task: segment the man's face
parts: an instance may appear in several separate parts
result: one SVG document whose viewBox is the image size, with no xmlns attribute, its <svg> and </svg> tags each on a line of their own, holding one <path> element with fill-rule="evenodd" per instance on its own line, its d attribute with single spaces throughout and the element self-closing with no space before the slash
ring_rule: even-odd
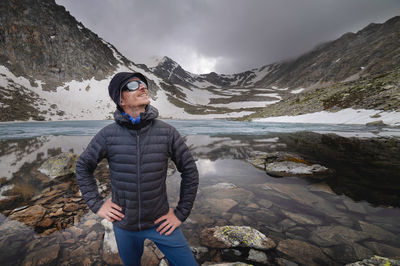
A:
<svg viewBox="0 0 400 266">
<path fill-rule="evenodd" d="M 130 91 L 124 90 L 121 93 L 121 107 L 125 110 L 133 108 L 144 107 L 150 103 L 150 101 L 148 95 L 148 91 L 145 85 L 141 84 L 140 85 L 138 89 L 134 91 Z M 129 80 L 132 81 L 136 80 L 139 81 L 141 80 L 138 78 L 133 78 Z"/>
</svg>

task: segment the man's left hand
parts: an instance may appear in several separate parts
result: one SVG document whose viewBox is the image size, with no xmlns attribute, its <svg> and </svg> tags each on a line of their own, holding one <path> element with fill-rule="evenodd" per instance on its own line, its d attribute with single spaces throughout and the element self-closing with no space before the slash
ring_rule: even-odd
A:
<svg viewBox="0 0 400 266">
<path fill-rule="evenodd" d="M 170 235 L 174 230 L 182 224 L 182 223 L 176 216 L 172 208 L 170 208 L 168 213 L 164 215 L 157 219 L 154 223 L 157 224 L 163 221 L 163 223 L 155 230 L 161 234 L 164 234 L 164 232 L 166 236 Z"/>
</svg>

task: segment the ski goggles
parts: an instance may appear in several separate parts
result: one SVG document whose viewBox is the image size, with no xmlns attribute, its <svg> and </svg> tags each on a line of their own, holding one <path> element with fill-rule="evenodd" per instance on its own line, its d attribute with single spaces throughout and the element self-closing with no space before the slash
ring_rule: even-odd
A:
<svg viewBox="0 0 400 266">
<path fill-rule="evenodd" d="M 125 85 L 123 90 L 130 91 L 137 91 L 135 90 L 139 89 L 141 83 L 147 90 L 147 86 L 146 83 L 140 80 L 133 80 L 135 81 L 131 81 Z"/>
</svg>

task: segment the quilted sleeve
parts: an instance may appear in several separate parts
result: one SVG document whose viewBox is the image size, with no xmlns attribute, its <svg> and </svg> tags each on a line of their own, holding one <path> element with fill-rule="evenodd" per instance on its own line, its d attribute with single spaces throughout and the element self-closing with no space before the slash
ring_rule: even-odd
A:
<svg viewBox="0 0 400 266">
<path fill-rule="evenodd" d="M 184 222 L 189 215 L 193 206 L 197 193 L 199 182 L 199 176 L 195 161 L 191 153 L 188 148 L 183 139 L 175 128 L 172 128 L 170 150 L 171 159 L 172 159 L 181 175 L 180 194 L 180 198 L 177 206 L 174 211 L 175 214 L 180 221 Z"/>
<path fill-rule="evenodd" d="M 98 164 L 102 159 L 106 157 L 106 142 L 104 136 L 102 135 L 102 131 L 101 131 L 95 135 L 95 136 L 88 145 L 86 149 L 80 156 L 77 162 L 76 167 L 76 175 L 78 184 L 83 198 L 87 204 L 90 209 L 96 214 L 104 202 L 104 200 L 99 193 L 95 178 L 93 174 Z"/>
</svg>

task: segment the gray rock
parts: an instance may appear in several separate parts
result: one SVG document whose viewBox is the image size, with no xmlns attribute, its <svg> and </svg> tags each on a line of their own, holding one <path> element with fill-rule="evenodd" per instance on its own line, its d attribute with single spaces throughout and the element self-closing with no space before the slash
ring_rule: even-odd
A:
<svg viewBox="0 0 400 266">
<path fill-rule="evenodd" d="M 321 226 L 312 232 L 311 236 L 311 240 L 319 246 L 324 247 L 343 244 L 344 243 L 360 241 L 368 238 L 369 236 L 368 234 L 362 231 L 358 231 L 342 226 Z"/>
<path fill-rule="evenodd" d="M 336 220 L 338 223 L 346 227 L 350 227 L 355 226 L 353 225 L 357 223 L 357 221 L 355 221 L 347 215 L 345 213 L 337 211 L 336 213 L 329 213 L 329 216 Z"/>
<path fill-rule="evenodd" d="M 233 189 L 238 188 L 235 184 L 229 183 L 220 183 L 207 187 L 203 188 L 203 190 L 205 189 L 216 190 L 220 190 Z"/>
<path fill-rule="evenodd" d="M 60 245 L 58 243 L 56 244 L 50 245 L 45 248 L 45 249 L 41 248 L 30 253 L 26 256 L 24 261 L 21 265 L 51 265 L 55 263 L 59 253 L 60 249 Z"/>
<path fill-rule="evenodd" d="M 277 258 L 275 259 L 276 265 L 283 266 L 298 266 L 298 264 L 289 260 L 282 258 Z"/>
<path fill-rule="evenodd" d="M 269 183 L 268 185 L 271 189 L 281 193 L 284 197 L 295 200 L 299 203 L 307 205 L 311 207 L 317 211 L 319 210 L 325 214 L 330 216 L 336 214 L 337 210 L 331 203 L 324 199 L 312 193 L 306 188 L 302 185 L 293 184 L 289 184 Z"/>
<path fill-rule="evenodd" d="M 191 247 L 192 252 L 197 260 L 203 260 L 204 262 L 204 259 L 203 258 L 208 256 L 209 255 L 208 252 L 209 254 L 209 249 L 206 247 L 198 246 L 200 247 Z"/>
<path fill-rule="evenodd" d="M 205 265 L 210 266 L 251 266 L 253 265 L 241 262 L 228 262 L 224 263 L 219 263 L 215 264 L 211 263 L 205 263 L 201 265 L 203 266 L 207 266 Z"/>
<path fill-rule="evenodd" d="M 292 259 L 296 262 L 306 265 L 328 265 L 329 260 L 318 247 L 302 241 L 291 239 L 287 239 L 279 242 L 277 247 L 277 251 L 287 256 Z"/>
<path fill-rule="evenodd" d="M 204 195 L 204 196 L 208 198 L 225 199 L 231 199 L 236 201 L 241 202 L 248 200 L 253 197 L 253 193 L 249 191 L 239 187 L 231 183 L 219 183 L 212 186 L 208 186 L 201 189 L 201 191 Z"/>
<path fill-rule="evenodd" d="M 365 214 L 367 213 L 363 205 L 363 203 L 357 203 L 349 199 L 344 199 L 346 200 L 343 200 L 344 205 L 346 206 L 349 211 L 355 212 L 363 214 Z"/>
<path fill-rule="evenodd" d="M 248 260 L 256 262 L 265 264 L 268 263 L 268 258 L 266 254 L 264 252 L 252 249 L 250 249 L 248 257 Z"/>
<path fill-rule="evenodd" d="M 158 265 L 161 263 L 161 259 L 164 258 L 164 254 L 160 251 L 158 249 L 154 243 L 148 239 L 146 239 L 144 243 L 144 249 L 141 261 L 142 266 L 143 265 Z"/>
<path fill-rule="evenodd" d="M 371 258 L 362 260 L 363 261 L 359 261 L 352 263 L 346 264 L 346 266 L 375 266 L 373 265 L 379 266 L 383 265 L 400 266 L 400 260 L 396 259 L 391 259 L 384 257 L 376 256 L 376 255 L 372 257 Z"/>
<path fill-rule="evenodd" d="M 270 201 L 265 199 L 262 199 L 258 200 L 258 202 L 260 206 L 260 207 L 264 208 L 268 208 L 267 209 L 271 207 L 272 207 L 273 204 L 272 201 Z"/>
<path fill-rule="evenodd" d="M 273 240 L 267 237 L 263 234 L 257 230 L 247 226 L 216 226 L 212 228 L 207 228 L 202 231 L 200 235 L 201 239 L 203 245 L 210 247 L 220 248 L 243 247 L 248 247 L 261 250 L 268 250 L 275 247 L 276 245 Z"/>
<path fill-rule="evenodd" d="M 374 254 L 387 256 L 394 257 L 399 257 L 400 252 L 400 248 L 381 243 L 370 241 L 366 242 L 363 244 L 374 252 Z"/>
<path fill-rule="evenodd" d="M 296 223 L 289 219 L 285 219 L 281 221 L 280 224 L 282 228 L 283 231 L 287 230 L 287 229 L 292 227 L 296 225 Z"/>
<path fill-rule="evenodd" d="M 365 126 L 369 126 L 382 127 L 386 126 L 388 125 L 384 123 L 383 120 L 375 120 L 377 121 L 373 121 L 365 124 L 367 125 Z"/>
<path fill-rule="evenodd" d="M 299 224 L 305 224 L 316 225 L 320 225 L 322 222 L 319 218 L 300 213 L 295 213 L 284 210 L 281 211 L 286 215 L 286 216 L 294 221 Z"/>
<path fill-rule="evenodd" d="M 224 199 L 221 199 L 209 198 L 205 200 L 202 207 L 204 210 L 213 214 L 221 214 L 221 213 L 229 211 L 232 208 L 238 204 L 236 201 L 228 198 Z"/>
<path fill-rule="evenodd" d="M 336 261 L 343 265 L 344 264 L 362 259 L 374 255 L 372 251 L 371 250 L 364 247 L 359 244 L 352 242 L 347 242 L 347 243 L 334 246 L 327 248 L 323 248 L 323 252 Z"/>
<path fill-rule="evenodd" d="M 227 254 L 239 257 L 242 256 L 242 252 L 236 249 L 223 249 L 222 252 L 223 254 Z"/>
<path fill-rule="evenodd" d="M 329 185 L 323 182 L 318 183 L 312 184 L 308 186 L 310 191 L 321 192 L 327 193 L 332 195 L 336 195 L 336 194 L 331 188 Z"/>
<path fill-rule="evenodd" d="M 60 153 L 62 154 L 48 158 L 41 166 L 38 170 L 42 173 L 50 177 L 50 178 L 54 178 L 63 176 L 75 173 L 76 172 L 75 168 L 78 157 L 76 154 L 70 153 Z"/>
<path fill-rule="evenodd" d="M 267 174 L 271 176 L 281 177 L 294 176 L 312 176 L 318 174 L 324 173 L 328 171 L 328 168 L 325 167 L 318 164 L 311 165 L 307 165 L 302 163 L 298 163 L 290 161 L 286 161 L 282 162 L 267 163 L 265 169 Z"/>
<path fill-rule="evenodd" d="M 376 225 L 370 224 L 364 221 L 359 221 L 360 226 L 365 233 L 366 233 L 372 238 L 376 240 L 391 240 L 399 242 L 400 237 L 396 235 L 388 231 L 387 231 Z"/>
</svg>

